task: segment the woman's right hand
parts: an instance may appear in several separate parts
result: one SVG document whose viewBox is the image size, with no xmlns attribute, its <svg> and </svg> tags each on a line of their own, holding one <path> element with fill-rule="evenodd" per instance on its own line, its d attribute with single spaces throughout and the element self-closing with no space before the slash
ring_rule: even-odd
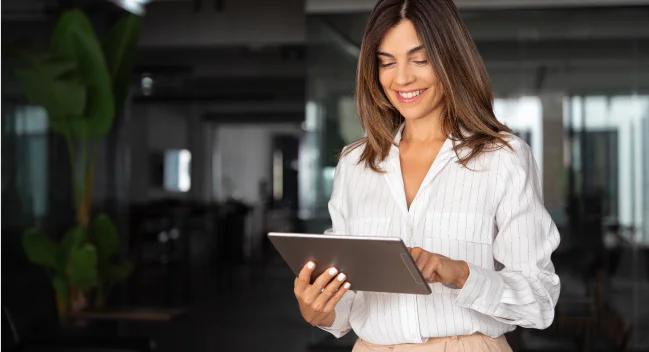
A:
<svg viewBox="0 0 649 352">
<path fill-rule="evenodd" d="M 299 304 L 300 310 L 303 318 L 313 326 L 331 327 L 335 319 L 335 315 L 334 308 L 343 296 L 349 289 L 351 283 L 345 282 L 346 276 L 342 273 L 339 274 L 336 268 L 331 268 L 322 274 L 310 285 L 310 279 L 316 264 L 311 261 L 304 266 L 299 275 L 295 280 L 294 288 L 294 292 Z"/>
</svg>

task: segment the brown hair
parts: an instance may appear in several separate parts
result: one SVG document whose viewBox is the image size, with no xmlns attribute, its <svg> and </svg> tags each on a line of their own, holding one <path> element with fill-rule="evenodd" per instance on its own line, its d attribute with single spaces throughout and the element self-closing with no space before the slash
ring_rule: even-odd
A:
<svg viewBox="0 0 649 352">
<path fill-rule="evenodd" d="M 379 82 L 377 50 L 386 32 L 406 19 L 412 22 L 440 81 L 443 93 L 442 102 L 444 106 L 442 128 L 444 135 L 451 135 L 454 141 L 454 150 L 461 164 L 466 167 L 468 162 L 484 152 L 506 146 L 511 147 L 500 132 L 512 132 L 509 128 L 498 121 L 493 112 L 493 96 L 488 76 L 484 64 L 456 7 L 452 0 L 379 0 L 368 20 L 362 42 L 357 71 L 356 104 L 361 125 L 367 135 L 344 150 L 343 156 L 359 146 L 366 145 L 359 159 L 373 170 L 379 172 L 378 164 L 387 157 L 395 135 L 404 118 L 389 101 Z M 468 147 L 469 153 L 460 159 L 458 150 Z"/>
</svg>

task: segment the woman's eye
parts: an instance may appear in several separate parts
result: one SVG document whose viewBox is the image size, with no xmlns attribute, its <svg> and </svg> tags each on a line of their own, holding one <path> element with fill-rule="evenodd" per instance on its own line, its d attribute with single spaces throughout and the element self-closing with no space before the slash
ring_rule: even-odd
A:
<svg viewBox="0 0 649 352">
<path fill-rule="evenodd" d="M 426 60 L 422 60 L 424 61 L 413 61 L 415 64 L 420 65 L 425 65 L 429 62 Z"/>
<path fill-rule="evenodd" d="M 380 67 L 382 68 L 386 68 L 390 67 L 394 65 L 394 62 L 389 62 L 391 63 L 380 63 Z"/>
</svg>

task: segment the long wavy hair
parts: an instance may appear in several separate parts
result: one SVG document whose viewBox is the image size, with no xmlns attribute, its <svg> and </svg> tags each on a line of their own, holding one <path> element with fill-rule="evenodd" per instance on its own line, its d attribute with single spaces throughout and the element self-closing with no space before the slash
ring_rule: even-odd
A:
<svg viewBox="0 0 649 352">
<path fill-rule="evenodd" d="M 356 102 L 359 121 L 367 136 L 349 145 L 341 155 L 346 154 L 360 146 L 365 145 L 359 160 L 376 172 L 382 172 L 378 165 L 387 157 L 397 131 L 404 119 L 397 109 L 390 103 L 379 81 L 377 51 L 386 32 L 405 20 L 410 20 L 414 26 L 440 82 L 443 107 L 442 132 L 453 139 L 453 147 L 459 163 L 466 167 L 468 162 L 483 153 L 506 146 L 512 149 L 501 132 L 512 132 L 509 128 L 498 121 L 493 113 L 493 97 L 489 79 L 486 69 L 466 26 L 452 0 L 379 0 L 369 17 L 363 37 L 357 71 Z M 469 152 L 460 156 L 458 151 L 464 148 Z"/>
</svg>

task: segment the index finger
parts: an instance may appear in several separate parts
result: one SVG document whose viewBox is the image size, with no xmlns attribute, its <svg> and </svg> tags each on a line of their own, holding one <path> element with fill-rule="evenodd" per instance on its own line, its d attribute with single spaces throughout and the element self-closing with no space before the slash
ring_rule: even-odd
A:
<svg viewBox="0 0 649 352">
<path fill-rule="evenodd" d="M 317 288 L 320 292 L 338 273 L 338 271 L 336 268 L 332 267 L 323 273 L 314 281 L 313 286 Z"/>
<path fill-rule="evenodd" d="M 417 261 L 419 257 L 423 252 L 423 249 L 419 247 L 415 247 L 410 250 L 410 253 L 414 261 L 417 262 Z"/>
</svg>

